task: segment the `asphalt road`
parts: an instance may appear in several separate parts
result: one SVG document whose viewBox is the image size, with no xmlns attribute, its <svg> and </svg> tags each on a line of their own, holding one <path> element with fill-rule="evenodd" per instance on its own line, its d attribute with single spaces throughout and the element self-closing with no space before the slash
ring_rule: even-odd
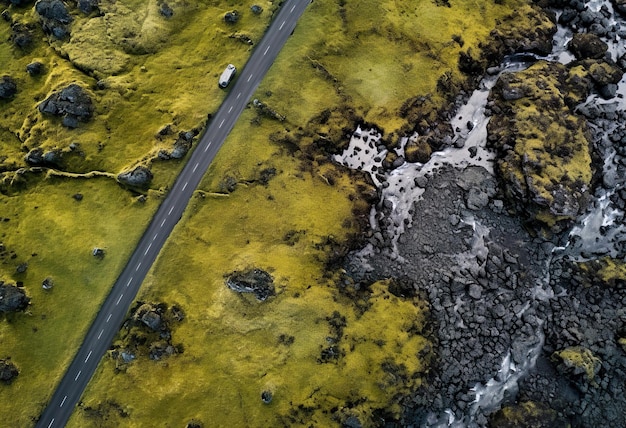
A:
<svg viewBox="0 0 626 428">
<path fill-rule="evenodd" d="M 256 47 L 248 62 L 231 84 L 228 95 L 209 125 L 173 186 L 152 220 L 91 326 L 81 346 L 41 416 L 36 426 L 44 428 L 61 427 L 65 425 L 97 367 L 123 322 L 142 282 L 172 230 L 181 217 L 192 195 L 236 121 L 295 27 L 310 0 L 286 0 L 278 12 L 263 38 Z"/>
</svg>

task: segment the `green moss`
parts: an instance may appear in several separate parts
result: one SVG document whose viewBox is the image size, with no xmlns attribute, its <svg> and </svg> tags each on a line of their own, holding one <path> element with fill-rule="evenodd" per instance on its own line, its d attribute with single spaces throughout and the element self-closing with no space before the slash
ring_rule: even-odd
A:
<svg viewBox="0 0 626 428">
<path fill-rule="evenodd" d="M 592 353 L 589 349 L 579 346 L 569 347 L 559 351 L 554 352 L 552 355 L 552 360 L 559 364 L 560 369 L 564 372 L 574 376 L 584 375 L 584 379 L 588 382 L 595 384 L 594 379 L 601 367 L 601 360 Z"/>
<path fill-rule="evenodd" d="M 515 405 L 507 406 L 498 411 L 490 418 L 489 427 L 496 428 L 566 428 L 571 425 L 559 419 L 556 411 L 550 408 L 546 404 L 530 401 L 526 401 Z"/>
<path fill-rule="evenodd" d="M 29 426 L 39 414 L 71 359 L 99 306 L 126 260 L 132 247 L 155 210 L 157 200 L 151 197 L 144 203 L 134 202 L 132 196 L 108 178 L 96 178 L 88 180 L 53 178 L 44 179 L 40 175 L 29 189 L 14 196 L 0 198 L 0 210 L 5 221 L 0 222 L 0 240 L 6 249 L 8 256 L 0 256 L 0 278 L 22 281 L 32 303 L 26 312 L 7 315 L 0 322 L 0 341 L 4 355 L 9 355 L 20 367 L 20 376 L 10 385 L 0 389 L 0 425 L 9 426 Z M 42 290 L 42 281 L 48 277 L 53 279 L 54 287 L 50 290 Z M 91 253 L 96 246 L 107 251 L 103 259 L 96 258 Z M 25 273 L 17 273 L 16 266 L 22 263 L 29 263 Z M 79 202 L 72 197 L 79 192 L 84 198 Z M 116 217 L 116 223 L 104 221 L 109 217 Z"/>
<path fill-rule="evenodd" d="M 168 1 L 175 14 L 169 21 L 159 15 L 157 2 L 122 1 L 100 1 L 101 15 L 86 17 L 76 12 L 68 41 L 54 41 L 42 33 L 34 8 L 7 7 L 13 22 L 33 23 L 34 44 L 23 51 L 6 42 L 0 44 L 0 64 L 17 83 L 18 91 L 13 99 L 0 101 L 0 213 L 7 221 L 0 222 L 0 241 L 16 259 L 0 258 L 0 279 L 23 281 L 32 303 L 27 313 L 11 314 L 0 322 L 0 343 L 4 355 L 10 355 L 22 371 L 14 383 L 0 390 L 0 426 L 30 426 L 42 410 L 81 341 L 85 331 L 159 203 L 163 193 L 147 189 L 147 202 L 141 203 L 112 179 L 130 165 L 153 163 L 155 189 L 167 189 L 183 162 L 154 162 L 159 149 L 171 146 L 176 136 L 159 139 L 155 135 L 169 123 L 176 132 L 203 127 L 208 113 L 216 110 L 225 94 L 217 88 L 217 77 L 229 61 L 242 66 L 250 53 L 250 47 L 229 36 L 236 31 L 245 31 L 252 40 L 259 40 L 276 6 L 269 1 L 241 3 L 242 10 L 257 2 L 265 8 L 260 17 L 247 12 L 234 28 L 223 23 L 224 4 Z M 64 128 L 59 118 L 41 115 L 36 106 L 51 93 L 75 82 L 90 92 L 95 108 L 94 118 L 75 129 Z M 27 168 L 23 155 L 35 147 L 63 152 L 63 162 L 58 171 L 40 172 Z M 43 62 L 43 74 L 30 77 L 25 66 L 34 61 Z M 11 22 L 0 22 L 0 38 L 10 40 Z M 102 247 L 107 252 L 102 260 L 92 256 L 93 247 Z M 51 277 L 55 286 L 46 292 L 41 286 L 43 279 Z M 17 263 L 29 262 L 24 274 L 16 274 Z M 81 202 L 72 197 L 82 193 Z"/>
<path fill-rule="evenodd" d="M 578 263 L 578 266 L 582 271 L 587 273 L 589 278 L 589 285 L 593 285 L 599 283 L 604 286 L 622 288 L 626 283 L 626 263 L 622 260 L 609 257 L 604 257 L 602 258 L 585 262 Z"/>
</svg>

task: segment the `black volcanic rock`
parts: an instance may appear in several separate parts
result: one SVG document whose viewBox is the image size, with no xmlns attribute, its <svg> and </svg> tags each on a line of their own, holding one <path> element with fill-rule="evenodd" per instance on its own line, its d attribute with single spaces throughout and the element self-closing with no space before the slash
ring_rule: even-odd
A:
<svg viewBox="0 0 626 428">
<path fill-rule="evenodd" d="M 15 364 L 10 361 L 10 359 L 0 359 L 0 380 L 6 384 L 10 384 L 18 375 L 19 371 Z"/>
<path fill-rule="evenodd" d="M 153 178 L 153 174 L 151 173 L 150 169 L 144 166 L 140 165 L 131 170 L 125 171 L 121 173 L 116 177 L 119 182 L 128 186 L 137 187 L 147 187 Z"/>
<path fill-rule="evenodd" d="M 37 106 L 40 112 L 64 118 L 63 124 L 68 127 L 73 128 L 77 126 L 79 122 L 86 122 L 92 117 L 94 109 L 91 98 L 84 88 L 76 84 L 72 84 L 59 91 L 55 92 Z"/>
<path fill-rule="evenodd" d="M 253 293 L 257 299 L 262 301 L 275 294 L 273 282 L 273 278 L 267 271 L 257 268 L 241 271 L 236 271 L 228 275 L 226 282 L 227 286 L 234 291 L 241 293 Z"/>
<path fill-rule="evenodd" d="M 60 0 L 39 0 L 34 7 L 41 19 L 44 32 L 51 34 L 57 39 L 61 39 L 69 35 L 69 26 L 73 20 L 65 4 Z"/>
<path fill-rule="evenodd" d="M 14 285 L 6 284 L 2 281 L 0 281 L 0 313 L 13 312 L 23 310 L 29 305 L 29 299 L 23 290 Z"/>
<path fill-rule="evenodd" d="M 608 49 L 607 44 L 602 41 L 599 37 L 594 34 L 588 33 L 576 33 L 568 44 L 567 46 L 577 59 L 598 59 L 602 58 Z"/>
<path fill-rule="evenodd" d="M 0 79 L 0 98 L 7 99 L 12 98 L 16 94 L 17 90 L 17 86 L 14 80 L 10 76 L 6 75 Z"/>
</svg>

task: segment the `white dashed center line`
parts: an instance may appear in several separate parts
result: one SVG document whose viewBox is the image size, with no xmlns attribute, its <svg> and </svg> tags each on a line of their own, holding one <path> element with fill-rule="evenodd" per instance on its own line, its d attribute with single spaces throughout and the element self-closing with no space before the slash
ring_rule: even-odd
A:
<svg viewBox="0 0 626 428">
<path fill-rule="evenodd" d="M 55 420 L 54 417 L 49 424 L 47 428 L 51 428 Z"/>
<path fill-rule="evenodd" d="M 210 146 L 211 145 L 207 145 L 204 150 L 204 152 L 208 151 L 209 148 Z"/>
<path fill-rule="evenodd" d="M 279 30 L 282 30 L 283 26 L 284 26 L 286 21 L 283 21 L 279 28 Z"/>
<path fill-rule="evenodd" d="M 92 354 L 92 351 L 90 351 L 87 356 L 85 360 L 84 359 L 85 364 L 89 359 Z"/>
<path fill-rule="evenodd" d="M 252 74 L 248 77 L 247 81 L 250 82 L 251 79 L 253 75 Z"/>
<path fill-rule="evenodd" d="M 163 219 L 163 220 L 160 227 L 163 227 L 164 223 L 165 223 L 166 219 Z"/>
<path fill-rule="evenodd" d="M 270 48 L 270 46 L 268 46 L 265 51 L 264 54 L 264 56 L 267 54 Z"/>
<path fill-rule="evenodd" d="M 138 264 L 136 268 L 136 270 L 137 272 L 140 267 L 142 263 L 141 262 L 139 263 Z"/>
<path fill-rule="evenodd" d="M 168 214 L 168 215 L 172 215 L 171 214 L 174 208 L 174 206 L 172 206 L 169 211 Z"/>
<path fill-rule="evenodd" d="M 120 302 L 123 296 L 123 292 L 119 297 L 116 303 L 117 306 Z"/>
<path fill-rule="evenodd" d="M 241 91 L 239 94 L 238 92 L 237 99 L 239 99 L 241 95 Z"/>
<path fill-rule="evenodd" d="M 183 187 L 182 191 L 184 191 L 188 185 L 188 181 L 187 183 L 186 181 Z"/>
<path fill-rule="evenodd" d="M 233 109 L 233 106 L 231 106 L 228 111 L 228 113 L 231 113 Z"/>
<path fill-rule="evenodd" d="M 220 129 L 222 127 L 225 121 L 225 119 L 223 119 L 220 124 L 219 127 Z"/>
<path fill-rule="evenodd" d="M 112 316 L 112 313 L 110 313 L 107 318 L 106 322 L 108 323 L 110 320 Z"/>
<path fill-rule="evenodd" d="M 296 6 L 295 4 L 294 4 L 291 9 L 290 12 L 291 14 L 293 12 Z"/>
<path fill-rule="evenodd" d="M 64 396 L 64 397 L 62 401 L 59 406 L 60 407 L 62 407 L 64 404 L 67 398 L 67 396 Z"/>
<path fill-rule="evenodd" d="M 104 329 L 102 329 L 97 338 L 99 340 L 101 337 L 104 331 Z"/>
<path fill-rule="evenodd" d="M 153 236 L 152 241 L 155 241 L 156 237 L 157 239 L 158 233 L 157 233 Z"/>
<path fill-rule="evenodd" d="M 83 371 L 79 371 L 75 378 L 75 381 L 77 381 L 77 380 L 80 376 L 82 372 Z"/>
<path fill-rule="evenodd" d="M 126 285 L 126 287 L 128 287 L 132 281 L 133 280 L 132 276 L 128 281 Z"/>
<path fill-rule="evenodd" d="M 199 165 L 199 163 L 196 163 L 192 171 L 192 172 L 196 173 L 195 172 L 197 169 Z"/>
</svg>

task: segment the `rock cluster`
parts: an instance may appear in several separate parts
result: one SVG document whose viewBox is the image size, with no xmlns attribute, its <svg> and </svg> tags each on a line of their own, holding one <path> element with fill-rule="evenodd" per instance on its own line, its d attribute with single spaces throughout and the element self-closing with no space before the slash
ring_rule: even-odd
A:
<svg viewBox="0 0 626 428">
<path fill-rule="evenodd" d="M 61 90 L 53 93 L 38 106 L 39 111 L 45 114 L 49 114 L 63 118 L 63 125 L 69 128 L 74 128 L 78 127 L 79 122 L 87 122 L 92 116 L 94 111 L 94 107 L 90 96 L 84 88 L 77 84 L 71 84 Z"/>
<path fill-rule="evenodd" d="M 131 315 L 125 323 L 121 333 L 121 341 L 114 344 L 114 348 L 110 355 L 117 361 L 117 369 L 123 369 L 125 365 L 142 356 L 146 356 L 152 360 L 157 361 L 167 357 L 182 353 L 183 349 L 182 345 L 175 345 L 172 341 L 172 324 L 183 321 L 185 316 L 181 308 L 175 305 L 169 307 L 163 303 L 150 303 L 138 302 L 136 306 L 131 309 Z"/>
</svg>

